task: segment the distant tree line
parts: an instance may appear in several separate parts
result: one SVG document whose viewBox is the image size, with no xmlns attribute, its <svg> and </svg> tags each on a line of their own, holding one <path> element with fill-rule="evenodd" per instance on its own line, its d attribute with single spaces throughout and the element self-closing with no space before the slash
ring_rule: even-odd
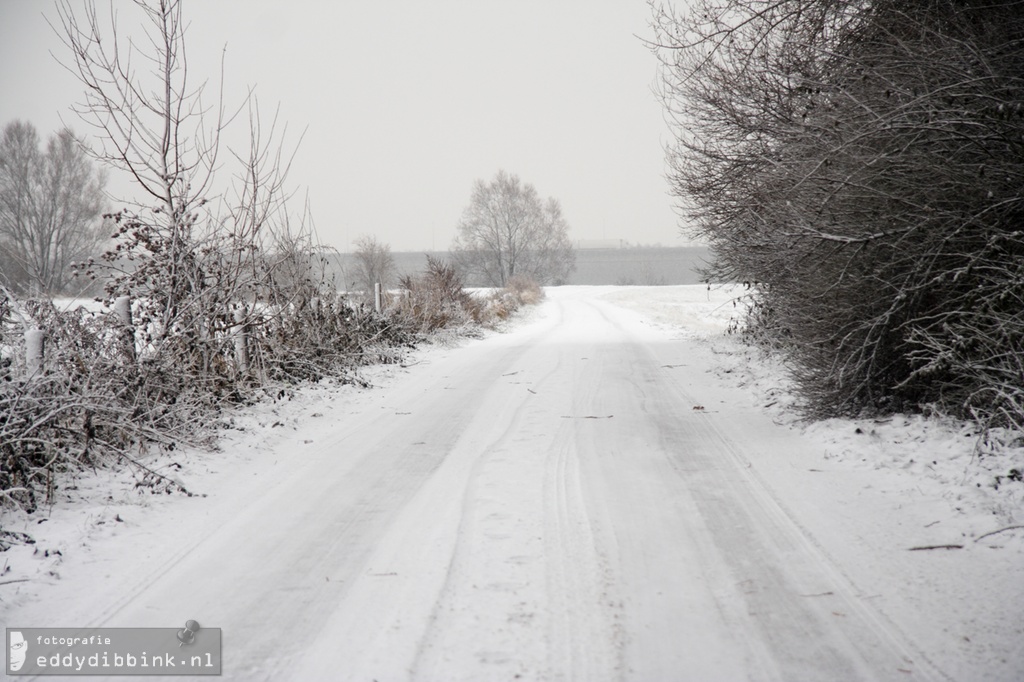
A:
<svg viewBox="0 0 1024 682">
<path fill-rule="evenodd" d="M 919 0 L 696 0 L 680 11 L 653 2 L 654 50 L 661 60 L 661 95 L 674 130 L 670 183 L 697 236 L 709 241 L 715 255 L 714 276 L 753 283 L 756 291 L 750 329 L 785 352 L 806 407 L 812 415 L 850 415 L 932 407 L 993 425 L 1024 425 L 1024 3 L 1019 1 Z"/>
</svg>

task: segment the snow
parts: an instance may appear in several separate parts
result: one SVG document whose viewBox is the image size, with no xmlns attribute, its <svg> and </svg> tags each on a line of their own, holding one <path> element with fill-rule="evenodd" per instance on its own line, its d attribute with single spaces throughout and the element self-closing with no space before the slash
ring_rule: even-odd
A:
<svg viewBox="0 0 1024 682">
<path fill-rule="evenodd" d="M 31 515 L 4 512 L 2 526 L 37 540 L 1 553 L 0 618 L 4 627 L 180 627 L 188 618 L 223 630 L 226 679 L 546 679 L 968 679 L 1019 680 L 1024 673 L 1024 529 L 1001 530 L 1024 523 L 1024 483 L 1005 479 L 1010 469 L 1024 470 L 1024 448 L 978 446 L 972 426 L 916 416 L 800 423 L 779 364 L 724 333 L 741 308 L 742 288 L 671 287 L 560 287 L 503 333 L 423 347 L 397 365 L 367 368 L 368 389 L 323 381 L 224 417 L 217 451 L 136 452 L 131 456 L 180 480 L 192 498 L 144 485 L 141 471 L 87 472 L 64 485 L 54 506 Z"/>
</svg>

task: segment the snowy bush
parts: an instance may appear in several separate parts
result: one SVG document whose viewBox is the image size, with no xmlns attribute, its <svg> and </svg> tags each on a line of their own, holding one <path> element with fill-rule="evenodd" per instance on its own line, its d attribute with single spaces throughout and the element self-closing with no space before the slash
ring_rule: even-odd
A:
<svg viewBox="0 0 1024 682">
<path fill-rule="evenodd" d="M 514 295 L 519 305 L 533 305 L 539 303 L 544 297 L 544 291 L 536 281 L 528 277 L 517 275 L 508 280 L 505 289 Z"/>
<path fill-rule="evenodd" d="M 405 275 L 400 281 L 402 292 L 394 301 L 391 312 L 406 328 L 419 333 L 427 333 L 441 328 L 463 326 L 481 323 L 482 304 L 464 290 L 462 277 L 452 265 L 428 255 L 426 271 L 416 276 Z"/>
<path fill-rule="evenodd" d="M 681 15 L 659 8 L 655 15 L 665 104 L 676 127 L 671 186 L 692 218 L 696 233 L 711 243 L 716 260 L 712 274 L 721 280 L 756 283 L 755 321 L 764 339 L 784 350 L 807 412 L 815 417 L 930 408 L 994 425 L 1024 426 L 1024 15 L 1008 4 L 874 2 L 703 0 Z"/>
<path fill-rule="evenodd" d="M 290 277 L 264 280 L 254 301 L 229 300 L 223 291 L 197 286 L 176 302 L 189 310 L 187 321 L 164 314 L 169 303 L 152 288 L 132 287 L 144 271 L 153 278 L 154 264 L 109 282 L 108 311 L 96 312 L 79 306 L 62 312 L 50 301 L 20 301 L 4 290 L 0 303 L 0 503 L 31 510 L 50 499 L 60 480 L 79 469 L 123 462 L 142 469 L 151 485 L 186 492 L 179 485 L 148 470 L 132 453 L 209 440 L 214 417 L 227 407 L 246 404 L 289 385 L 327 377 L 359 381 L 353 370 L 364 364 L 397 362 L 416 339 L 448 328 L 463 332 L 506 318 L 523 304 L 538 302 L 544 292 L 528 280 L 480 299 L 463 290 L 456 271 L 443 262 L 431 260 L 425 273 L 405 281 L 406 290 L 383 315 L 334 291 L 325 281 L 295 268 Z M 45 354 L 38 371 L 29 366 L 25 330 L 38 330 L 45 341 Z M 145 291 L 148 297 L 134 299 L 127 323 L 124 291 Z M 281 253 L 261 255 L 280 265 Z M 218 282 L 208 271 L 201 281 Z M 192 267 L 204 266 L 197 258 Z"/>
<path fill-rule="evenodd" d="M 492 327 L 499 321 L 506 320 L 523 305 L 532 305 L 542 301 L 544 294 L 540 286 L 530 278 L 519 276 L 511 278 L 505 287 L 480 296 L 475 296 L 463 289 L 463 279 L 456 267 L 428 255 L 427 269 L 418 276 L 406 276 L 401 279 L 402 294 L 394 300 L 392 311 L 407 329 L 423 333 L 443 328 L 478 326 Z"/>
<path fill-rule="evenodd" d="M 323 291 L 316 297 L 293 297 L 287 306 L 269 307 L 242 315 L 249 365 L 244 371 L 238 365 L 234 334 L 222 315 L 195 321 L 208 335 L 204 340 L 176 330 L 153 332 L 152 303 L 140 300 L 133 308 L 135 328 L 127 328 L 117 315 L 90 312 L 81 307 L 59 312 L 51 302 L 15 301 L 7 294 L 0 302 L 0 490 L 0 503 L 34 509 L 51 495 L 58 477 L 78 469 L 129 460 L 131 451 L 206 441 L 211 435 L 209 425 L 223 408 L 252 401 L 282 386 L 329 376 L 354 381 L 353 370 L 360 365 L 396 361 L 409 341 L 409 334 L 362 304 L 355 304 L 335 293 Z M 39 372 L 27 366 L 24 329 L 38 329 L 46 339 L 45 358 Z"/>
<path fill-rule="evenodd" d="M 144 442 L 170 444 L 196 431 L 204 413 L 193 399 L 170 399 L 159 377 L 140 374 L 130 360 L 120 325 L 108 316 L 91 313 L 82 308 L 61 312 L 49 302 L 29 301 L 18 303 L 5 295 L 5 307 L 18 307 L 18 320 L 9 317 L 3 320 L 2 335 L 8 353 L 6 372 L 0 387 L 0 493 L 5 501 L 32 510 L 51 495 L 61 474 L 86 466 L 98 466 Z M 46 339 L 45 356 L 39 369 L 30 366 L 24 345 L 16 342 L 28 326 L 39 330 Z"/>
</svg>

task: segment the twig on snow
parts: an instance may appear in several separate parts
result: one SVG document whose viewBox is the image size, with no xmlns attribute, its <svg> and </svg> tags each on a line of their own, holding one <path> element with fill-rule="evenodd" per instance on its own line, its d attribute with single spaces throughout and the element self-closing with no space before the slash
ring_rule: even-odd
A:
<svg viewBox="0 0 1024 682">
<path fill-rule="evenodd" d="M 975 542 L 977 542 L 984 538 L 1006 531 L 1017 529 L 1024 529 L 1024 525 L 1020 524 L 1008 526 L 994 531 L 992 531 L 984 534 L 975 539 Z"/>
<path fill-rule="evenodd" d="M 156 471 L 130 456 L 124 450 L 116 451 L 118 456 L 123 458 L 133 465 L 141 469 L 147 473 L 173 486 L 180 492 L 192 497 L 194 494 L 185 488 L 181 483 L 166 475 Z M 109 444 L 106 445 L 113 447 Z"/>
</svg>

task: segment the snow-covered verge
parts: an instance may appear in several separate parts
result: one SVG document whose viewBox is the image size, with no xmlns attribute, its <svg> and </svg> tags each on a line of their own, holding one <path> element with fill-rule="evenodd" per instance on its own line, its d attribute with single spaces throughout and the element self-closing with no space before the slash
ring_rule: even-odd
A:
<svg viewBox="0 0 1024 682">
<path fill-rule="evenodd" d="M 886 596 L 880 607 L 894 625 L 943 652 L 942 668 L 962 679 L 1024 679 L 1024 480 L 1024 435 L 998 433 L 999 440 L 980 441 L 977 425 L 940 417 L 899 415 L 884 419 L 832 419 L 808 423 L 799 417 L 782 362 L 726 332 L 743 310 L 741 286 L 611 288 L 602 298 L 642 314 L 648 323 L 675 338 L 697 341 L 716 380 L 703 386 L 720 388 L 703 405 L 707 409 L 724 400 L 736 400 L 737 387 L 750 405 L 756 405 L 776 423 L 801 436 L 821 455 L 812 460 L 769 448 L 748 454 L 751 466 L 829 555 L 851 570 L 850 580 L 857 585 L 885 584 L 886 579 L 903 581 L 896 593 Z"/>
<path fill-rule="evenodd" d="M 778 423 L 784 423 L 823 444 L 823 464 L 841 464 L 854 470 L 873 470 L 917 487 L 924 485 L 946 502 L 962 522 L 971 521 L 950 536 L 949 542 L 971 540 L 991 531 L 993 524 L 1015 525 L 1024 523 L 1024 434 L 1012 434 L 1000 430 L 984 436 L 976 424 L 938 416 L 902 415 L 881 419 L 833 419 L 811 422 L 802 421 L 794 406 L 795 400 L 779 359 L 741 342 L 738 337 L 726 332 L 742 314 L 744 289 L 739 286 L 620 287 L 604 296 L 606 300 L 642 313 L 655 324 L 681 337 L 700 340 L 718 359 L 715 375 L 725 384 L 749 390 L 751 400 L 759 401 Z M 1006 540 L 1007 535 L 988 541 Z"/>
</svg>

